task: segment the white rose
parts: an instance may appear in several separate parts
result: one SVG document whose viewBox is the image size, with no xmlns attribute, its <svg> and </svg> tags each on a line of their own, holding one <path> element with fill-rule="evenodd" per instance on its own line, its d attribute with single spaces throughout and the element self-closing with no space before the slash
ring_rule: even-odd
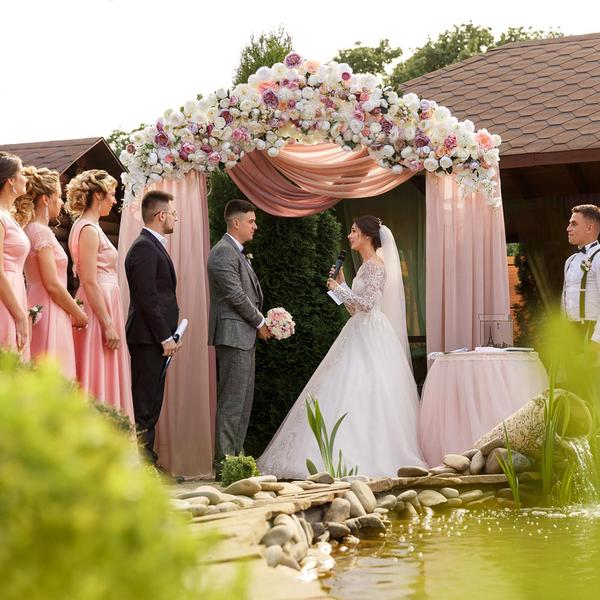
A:
<svg viewBox="0 0 600 600">
<path fill-rule="evenodd" d="M 242 112 L 249 112 L 253 107 L 253 105 L 251 101 L 247 100 L 243 100 L 240 104 L 240 108 Z"/>
<path fill-rule="evenodd" d="M 272 71 L 269 67 L 263 66 L 264 67 L 260 67 L 256 73 L 256 77 L 257 77 L 259 81 L 268 81 L 272 79 L 273 75 Z"/>
<path fill-rule="evenodd" d="M 162 180 L 162 178 L 159 174 L 153 173 L 152 172 L 149 176 L 149 180 L 152 181 L 157 182 Z"/>
<path fill-rule="evenodd" d="M 150 152 L 147 158 L 147 161 L 149 165 L 153 165 L 157 164 L 158 160 L 158 155 L 154 152 Z"/>
<path fill-rule="evenodd" d="M 268 131 L 266 135 L 267 142 L 270 144 L 274 144 L 277 140 L 278 139 L 277 134 L 271 131 Z"/>
<path fill-rule="evenodd" d="M 394 155 L 395 151 L 394 147 L 388 144 L 389 145 L 384 145 L 382 151 L 384 157 L 388 158 Z"/>
<path fill-rule="evenodd" d="M 329 130 L 331 126 L 329 122 L 327 121 L 322 121 L 320 125 L 321 129 L 325 131 Z"/>
<path fill-rule="evenodd" d="M 309 100 L 313 98 L 315 93 L 313 89 L 310 87 L 306 87 L 302 89 L 302 97 Z"/>
<path fill-rule="evenodd" d="M 414 140 L 414 139 L 416 135 L 416 128 L 412 127 L 406 127 L 404 130 L 404 136 L 407 141 L 409 141 Z"/>
<path fill-rule="evenodd" d="M 420 103 L 417 95 L 413 93 L 408 93 L 402 97 L 404 105 L 412 111 L 416 111 L 419 107 Z"/>
<path fill-rule="evenodd" d="M 278 155 L 279 151 L 277 148 L 273 147 L 272 147 L 267 150 L 269 156 L 274 157 Z"/>
<path fill-rule="evenodd" d="M 358 144 L 360 141 L 360 136 L 357 134 L 356 134 L 352 136 L 352 141 L 356 144 Z"/>
<path fill-rule="evenodd" d="M 465 120 L 463 123 L 463 127 L 464 127 L 466 131 L 470 132 L 474 132 L 475 130 L 475 128 L 473 122 L 469 120 Z"/>
<path fill-rule="evenodd" d="M 393 91 L 389 91 L 386 95 L 388 103 L 391 104 L 397 104 L 399 99 L 399 98 L 397 93 Z"/>
<path fill-rule="evenodd" d="M 494 164 L 498 162 L 499 158 L 499 150 L 496 148 L 494 148 L 490 150 L 485 152 L 484 155 L 485 161 L 491 164 Z"/>
<path fill-rule="evenodd" d="M 216 129 L 222 129 L 226 126 L 226 122 L 224 118 L 222 117 L 216 117 L 213 122 Z"/>
<path fill-rule="evenodd" d="M 363 124 L 362 122 L 357 120 L 358 119 L 352 119 L 349 124 L 350 125 L 350 129 L 355 133 L 359 133 L 362 129 L 363 128 Z"/>
<path fill-rule="evenodd" d="M 430 157 L 424 160 L 424 167 L 427 171 L 432 172 L 436 171 L 438 169 L 439 165 L 437 159 Z"/>
<path fill-rule="evenodd" d="M 227 91 L 223 88 L 219 88 L 218 90 L 217 88 L 216 95 L 218 99 L 221 99 L 226 98 L 227 94 Z"/>
<path fill-rule="evenodd" d="M 502 141 L 500 136 L 495 134 L 493 135 L 492 136 L 492 140 L 495 146 L 499 146 L 500 145 Z"/>
<path fill-rule="evenodd" d="M 403 169 L 403 168 L 401 165 L 397 164 L 393 166 L 392 167 L 391 169 L 393 173 L 398 174 L 402 173 Z"/>
<path fill-rule="evenodd" d="M 260 81 L 256 74 L 252 74 L 248 79 L 248 85 L 254 88 L 257 87 L 257 86 Z"/>
<path fill-rule="evenodd" d="M 443 169 L 447 169 L 451 167 L 453 163 L 452 164 L 452 159 L 448 156 L 444 156 L 439 160 L 440 165 Z"/>
<path fill-rule="evenodd" d="M 407 159 L 413 156 L 414 154 L 413 148 L 409 146 L 407 146 L 401 150 L 401 155 L 403 159 Z"/>
<path fill-rule="evenodd" d="M 308 85 L 313 86 L 311 87 L 316 87 L 318 86 L 320 81 L 318 77 L 317 76 L 313 74 L 314 75 L 310 75 L 308 79 Z"/>
<path fill-rule="evenodd" d="M 189 100 L 191 101 L 187 101 L 184 105 L 184 111 L 185 113 L 190 115 L 194 113 L 197 107 L 198 103 L 194 100 Z"/>
<path fill-rule="evenodd" d="M 264 140 L 260 139 L 259 139 L 257 140 L 256 141 L 256 149 L 260 150 L 264 150 L 264 149 L 266 145 Z"/>
<path fill-rule="evenodd" d="M 464 148 L 460 148 L 457 153 L 458 158 L 464 161 L 468 159 L 470 155 L 470 153 L 468 149 Z"/>
<path fill-rule="evenodd" d="M 219 101 L 219 107 L 222 108 L 228 108 L 229 106 L 229 100 L 228 98 L 224 98 Z"/>
<path fill-rule="evenodd" d="M 273 74 L 276 79 L 282 79 L 287 71 L 287 67 L 282 63 L 276 63 L 272 66 L 272 70 L 271 68 Z"/>
<path fill-rule="evenodd" d="M 143 132 L 138 131 L 133 133 L 130 137 L 130 141 L 135 144 L 138 145 L 142 144 L 144 140 L 144 136 Z"/>
<path fill-rule="evenodd" d="M 363 110 L 366 112 L 370 112 L 376 107 L 374 102 L 370 100 L 363 102 Z"/>
<path fill-rule="evenodd" d="M 381 125 L 378 123 L 371 123 L 369 128 L 372 133 L 375 134 L 379 133 L 381 130 Z"/>
</svg>

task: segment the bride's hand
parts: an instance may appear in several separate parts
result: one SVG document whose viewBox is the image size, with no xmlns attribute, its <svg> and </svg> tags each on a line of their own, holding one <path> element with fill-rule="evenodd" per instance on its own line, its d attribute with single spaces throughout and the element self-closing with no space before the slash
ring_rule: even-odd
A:
<svg viewBox="0 0 600 600">
<path fill-rule="evenodd" d="M 344 274 L 343 269 L 340 269 L 337 276 L 334 280 L 339 284 L 341 284 L 345 282 L 345 278 Z M 329 277 L 331 278 L 335 270 L 335 265 L 332 265 L 332 266 L 329 273 Z"/>
<path fill-rule="evenodd" d="M 330 290 L 332 290 L 340 286 L 339 285 L 334 279 L 330 278 L 328 278 L 327 283 L 327 288 Z"/>
</svg>

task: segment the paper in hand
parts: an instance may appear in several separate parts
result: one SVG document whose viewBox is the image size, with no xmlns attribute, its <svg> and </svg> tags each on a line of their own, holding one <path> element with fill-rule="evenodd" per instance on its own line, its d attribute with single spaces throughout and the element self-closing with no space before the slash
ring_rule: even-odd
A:
<svg viewBox="0 0 600 600">
<path fill-rule="evenodd" d="M 337 305 L 342 305 L 343 301 L 338 299 L 336 295 L 330 290 L 327 293 L 334 301 Z M 344 281 L 340 286 L 340 287 L 349 291 L 351 291 L 350 289 Z"/>
<path fill-rule="evenodd" d="M 173 340 L 178 343 L 182 338 L 187 328 L 188 324 L 188 320 L 184 318 L 179 324 L 176 330 L 173 335 Z M 167 369 L 173 357 L 174 356 L 168 356 L 164 362 L 160 377 L 162 378 L 165 377 Z"/>
</svg>

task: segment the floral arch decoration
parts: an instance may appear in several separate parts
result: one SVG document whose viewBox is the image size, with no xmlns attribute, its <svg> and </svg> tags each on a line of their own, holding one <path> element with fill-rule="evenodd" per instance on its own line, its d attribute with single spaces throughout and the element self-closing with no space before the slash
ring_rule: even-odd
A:
<svg viewBox="0 0 600 600">
<path fill-rule="evenodd" d="M 348 151 L 364 147 L 379 166 L 400 174 L 405 168 L 415 172 L 423 170 L 441 175 L 453 174 L 465 192 L 484 191 L 490 204 L 499 205 L 496 177 L 501 139 L 484 129 L 476 130 L 471 120 L 460 121 L 445 107 L 410 92 L 401 96 L 389 87 L 382 87 L 377 77 L 371 74 L 354 74 L 348 64 L 332 62 L 321 64 L 291 51 L 280 64 L 261 68 L 247 81 L 230 90 L 220 89 L 204 99 L 188 101 L 180 110 L 168 109 L 156 123 L 131 134 L 130 142 L 119 158 L 129 171 L 122 176 L 125 187 L 125 202 L 129 202 L 149 184 L 162 179 L 182 179 L 192 168 L 202 172 L 233 168 L 245 154 L 257 150 L 266 151 L 269 156 L 276 156 L 286 144 L 299 143 L 304 144 L 333 143 Z"/>
</svg>

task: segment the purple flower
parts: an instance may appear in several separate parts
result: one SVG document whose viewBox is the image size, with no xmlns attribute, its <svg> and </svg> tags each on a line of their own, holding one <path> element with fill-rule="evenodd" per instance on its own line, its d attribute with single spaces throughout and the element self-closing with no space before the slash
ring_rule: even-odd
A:
<svg viewBox="0 0 600 600">
<path fill-rule="evenodd" d="M 191 133 L 194 134 L 198 133 L 199 128 L 198 127 L 197 123 L 196 123 L 192 121 L 190 123 L 189 121 L 188 127 Z"/>
<path fill-rule="evenodd" d="M 180 149 L 179 153 L 179 157 L 183 160 L 188 160 L 189 155 L 194 153 L 195 151 L 195 147 L 193 144 L 186 142 L 187 143 L 183 143 Z"/>
<path fill-rule="evenodd" d="M 288 102 L 288 107 L 290 108 L 294 108 L 296 105 L 296 100 L 294 99 L 290 99 Z"/>
<path fill-rule="evenodd" d="M 420 171 L 423 167 L 423 163 L 421 161 L 415 160 L 411 160 L 408 166 L 410 170 L 416 172 L 416 171 Z"/>
<path fill-rule="evenodd" d="M 154 139 L 157 146 L 165 147 L 168 146 L 169 140 L 169 138 L 167 134 L 163 131 L 159 131 L 156 135 Z"/>
<path fill-rule="evenodd" d="M 159 132 L 163 132 L 164 130 L 162 120 L 160 120 L 156 123 L 156 127 Z"/>
<path fill-rule="evenodd" d="M 391 131 L 393 127 L 393 123 L 390 121 L 386 119 L 382 119 L 380 123 L 382 130 L 385 134 L 389 134 Z"/>
<path fill-rule="evenodd" d="M 207 144 L 202 144 L 200 147 L 201 150 L 207 154 L 211 154 L 213 150 L 211 146 Z"/>
<path fill-rule="evenodd" d="M 469 165 L 469 166 L 471 170 L 475 170 L 479 168 L 480 167 L 480 163 L 477 161 L 472 161 Z"/>
<path fill-rule="evenodd" d="M 457 145 L 457 140 L 456 135 L 452 134 L 450 134 L 444 139 L 444 144 L 447 149 L 452 149 L 456 147 Z"/>
<path fill-rule="evenodd" d="M 302 57 L 297 53 L 291 52 L 285 57 L 284 62 L 285 66 L 289 68 L 294 68 L 299 66 L 303 61 Z"/>
<path fill-rule="evenodd" d="M 206 134 L 210 136 L 214 128 L 214 125 L 211 123 L 206 126 Z"/>
<path fill-rule="evenodd" d="M 271 118 L 268 123 L 269 127 L 276 129 L 281 125 L 281 123 L 279 119 L 274 117 L 275 118 Z"/>
<path fill-rule="evenodd" d="M 135 146 L 133 143 L 129 143 L 126 147 L 126 151 L 131 154 L 134 154 L 135 152 Z"/>
<path fill-rule="evenodd" d="M 430 138 L 421 131 L 419 129 L 416 134 L 414 140 L 415 145 L 417 148 L 421 148 L 428 145 L 430 142 Z"/>
<path fill-rule="evenodd" d="M 219 116 L 220 116 L 225 120 L 226 124 L 227 125 L 228 125 L 234 120 L 233 116 L 229 110 L 224 109 L 220 111 Z"/>
<path fill-rule="evenodd" d="M 279 102 L 278 97 L 275 91 L 270 88 L 268 88 L 263 92 L 262 97 L 263 101 L 268 107 L 272 108 L 276 108 Z"/>
<path fill-rule="evenodd" d="M 350 80 L 351 76 L 352 75 L 348 72 L 344 71 L 341 75 L 341 79 L 344 81 L 346 81 Z"/>
</svg>

